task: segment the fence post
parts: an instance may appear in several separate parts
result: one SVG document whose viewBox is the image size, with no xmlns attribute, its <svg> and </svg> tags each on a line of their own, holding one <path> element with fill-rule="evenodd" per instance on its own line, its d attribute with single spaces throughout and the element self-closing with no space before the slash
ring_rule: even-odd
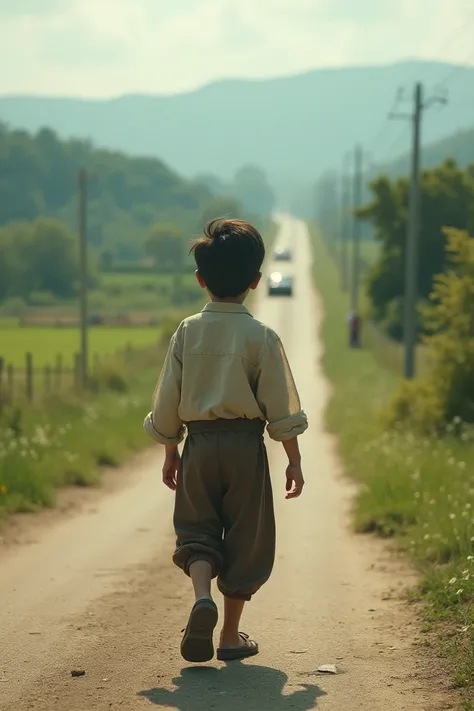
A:
<svg viewBox="0 0 474 711">
<path fill-rule="evenodd" d="M 1 403 L 2 397 L 3 383 L 4 369 L 4 365 L 5 365 L 3 357 L 0 357 L 0 405 Z"/>
<path fill-rule="evenodd" d="M 58 392 L 61 390 L 62 380 L 62 371 L 63 367 L 62 354 L 57 354 L 56 358 L 55 369 L 54 374 L 55 388 Z"/>
<path fill-rule="evenodd" d="M 44 388 L 45 392 L 47 395 L 51 394 L 52 376 L 52 371 L 51 366 L 47 365 L 44 369 Z"/>
<path fill-rule="evenodd" d="M 31 402 L 33 401 L 33 393 L 34 395 L 33 386 L 33 358 L 31 353 L 26 353 L 26 396 L 28 401 Z"/>
<path fill-rule="evenodd" d="M 14 368 L 12 364 L 7 365 L 7 373 L 8 393 L 9 401 L 12 405 L 14 397 Z"/>
<path fill-rule="evenodd" d="M 74 358 L 74 389 L 79 392 L 82 381 L 82 362 L 80 353 L 75 353 Z"/>
</svg>

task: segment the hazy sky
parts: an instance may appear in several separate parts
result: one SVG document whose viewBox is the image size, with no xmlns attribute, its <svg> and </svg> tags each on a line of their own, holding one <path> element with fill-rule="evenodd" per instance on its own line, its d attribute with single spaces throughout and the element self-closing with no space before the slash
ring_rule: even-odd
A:
<svg viewBox="0 0 474 711">
<path fill-rule="evenodd" d="M 315 67 L 390 62 L 399 59 L 417 57 L 465 62 L 474 60 L 472 41 L 474 34 L 473 0 L 0 0 L 0 93 L 38 93 L 91 96 L 110 96 L 125 93 L 170 93 L 184 91 L 222 77 L 261 77 L 295 73 Z"/>
</svg>

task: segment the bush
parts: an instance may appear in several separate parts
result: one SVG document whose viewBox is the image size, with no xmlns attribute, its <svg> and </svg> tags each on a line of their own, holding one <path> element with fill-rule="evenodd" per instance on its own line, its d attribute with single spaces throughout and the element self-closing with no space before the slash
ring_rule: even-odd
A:
<svg viewBox="0 0 474 711">
<path fill-rule="evenodd" d="M 89 380 L 89 386 L 92 391 L 97 392 L 105 390 L 122 393 L 128 391 L 128 384 L 124 368 L 117 360 L 110 360 L 101 365 L 97 372 L 92 375 Z"/>
<path fill-rule="evenodd" d="M 30 304 L 34 306 L 52 306 L 58 303 L 57 299 L 52 292 L 44 291 L 38 291 L 30 293 L 29 300 Z"/>
<path fill-rule="evenodd" d="M 12 316 L 19 317 L 23 316 L 27 308 L 27 305 L 24 299 L 20 297 L 11 297 L 3 302 L 2 307 L 2 312 L 8 315 Z"/>
<path fill-rule="evenodd" d="M 180 318 L 174 315 L 167 314 L 164 318 L 161 325 L 161 334 L 162 342 L 165 344 L 169 343 L 170 340 L 177 328 L 180 322 Z"/>
<path fill-rule="evenodd" d="M 465 232 L 446 228 L 449 267 L 446 272 L 437 276 L 426 320 L 433 333 L 424 339 L 428 349 L 429 369 L 417 382 L 401 384 L 387 414 L 389 424 L 407 422 L 426 431 L 440 431 L 458 420 L 468 423 L 474 423 L 474 240 Z"/>
</svg>

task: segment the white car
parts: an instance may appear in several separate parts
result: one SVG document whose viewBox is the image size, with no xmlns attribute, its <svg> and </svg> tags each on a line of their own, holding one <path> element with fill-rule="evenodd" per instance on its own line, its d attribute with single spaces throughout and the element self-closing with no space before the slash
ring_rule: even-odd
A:
<svg viewBox="0 0 474 711">
<path fill-rule="evenodd" d="M 293 276 L 286 274 L 282 274 L 279 272 L 275 272 L 268 278 L 268 296 L 293 296 Z"/>
</svg>

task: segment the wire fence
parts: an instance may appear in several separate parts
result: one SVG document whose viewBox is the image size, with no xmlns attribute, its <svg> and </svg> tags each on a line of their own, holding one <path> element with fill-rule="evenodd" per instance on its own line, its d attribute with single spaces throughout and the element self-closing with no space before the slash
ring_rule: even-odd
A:
<svg viewBox="0 0 474 711">
<path fill-rule="evenodd" d="M 38 403 L 50 397 L 72 393 L 79 394 L 83 391 L 98 390 L 103 386 L 110 389 L 121 390 L 121 384 L 130 373 L 156 361 L 157 349 L 163 343 L 161 338 L 157 343 L 145 348 L 136 348 L 130 343 L 124 347 L 106 355 L 94 354 L 89 365 L 88 379 L 85 386 L 82 379 L 81 358 L 79 353 L 68 359 L 58 352 L 54 363 L 36 368 L 34 354 L 29 352 L 25 353 L 23 365 L 19 366 L 7 362 L 5 358 L 0 356 L 0 406 L 10 405 L 18 403 Z"/>
</svg>

